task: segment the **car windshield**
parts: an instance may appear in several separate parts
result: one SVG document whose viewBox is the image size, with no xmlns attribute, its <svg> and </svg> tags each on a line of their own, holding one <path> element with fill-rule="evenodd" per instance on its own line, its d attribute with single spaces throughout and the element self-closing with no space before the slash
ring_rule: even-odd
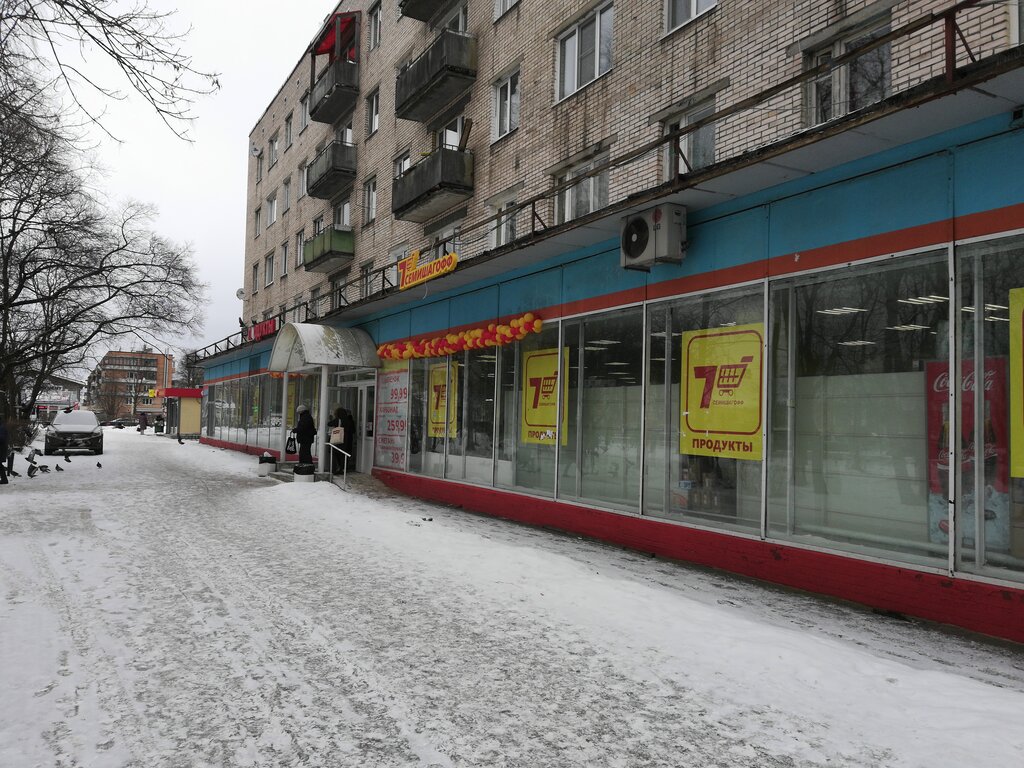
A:
<svg viewBox="0 0 1024 768">
<path fill-rule="evenodd" d="M 53 421 L 54 425 L 64 425 L 97 426 L 98 422 L 94 412 L 77 410 L 79 411 L 61 412 L 56 415 Z"/>
</svg>

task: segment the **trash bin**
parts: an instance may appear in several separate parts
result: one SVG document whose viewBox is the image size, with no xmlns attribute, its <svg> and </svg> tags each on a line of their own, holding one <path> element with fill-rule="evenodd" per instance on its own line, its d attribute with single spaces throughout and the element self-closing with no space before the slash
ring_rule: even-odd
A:
<svg viewBox="0 0 1024 768">
<path fill-rule="evenodd" d="M 260 456 L 257 472 L 259 477 L 267 477 L 272 472 L 276 470 L 276 459 L 272 456 Z"/>
<path fill-rule="evenodd" d="M 295 466 L 293 472 L 293 480 L 296 482 L 314 482 L 315 478 L 315 468 L 313 464 L 308 464 L 300 463 Z"/>
<path fill-rule="evenodd" d="M 164 422 L 156 422 L 154 429 L 155 434 L 162 434 L 164 431 Z"/>
</svg>

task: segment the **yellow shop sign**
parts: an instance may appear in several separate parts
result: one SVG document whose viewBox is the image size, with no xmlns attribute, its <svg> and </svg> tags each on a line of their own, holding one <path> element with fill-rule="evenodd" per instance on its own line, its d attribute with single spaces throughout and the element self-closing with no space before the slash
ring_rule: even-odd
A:
<svg viewBox="0 0 1024 768">
<path fill-rule="evenodd" d="M 412 287 L 453 271 L 458 263 L 458 255 L 452 252 L 424 264 L 419 264 L 420 251 L 412 251 L 408 257 L 397 262 L 397 266 L 400 290 L 405 290 Z"/>
</svg>

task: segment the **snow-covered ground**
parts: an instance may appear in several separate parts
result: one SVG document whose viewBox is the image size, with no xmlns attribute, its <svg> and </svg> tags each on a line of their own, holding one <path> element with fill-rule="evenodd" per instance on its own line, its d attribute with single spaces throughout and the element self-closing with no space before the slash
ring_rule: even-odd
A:
<svg viewBox="0 0 1024 768">
<path fill-rule="evenodd" d="M 586 541 L 397 497 L 363 479 L 350 494 L 326 483 L 281 485 L 255 477 L 256 458 L 129 431 L 108 430 L 101 469 L 92 455 L 38 459 L 65 469 L 0 488 L 0 767 L 43 766 L 525 766 L 687 766 L 909 766 L 1024 766 L 1024 651 L 705 571 L 660 561 Z"/>
</svg>

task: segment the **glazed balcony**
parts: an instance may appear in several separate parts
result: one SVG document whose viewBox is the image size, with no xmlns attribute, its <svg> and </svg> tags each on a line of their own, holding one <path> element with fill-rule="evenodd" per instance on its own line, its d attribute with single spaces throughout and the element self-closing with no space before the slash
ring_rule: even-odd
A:
<svg viewBox="0 0 1024 768">
<path fill-rule="evenodd" d="M 324 123 L 333 123 L 355 107 L 359 92 L 359 68 L 357 62 L 338 59 L 326 67 L 312 87 L 309 105 L 309 115 L 312 120 Z"/>
<path fill-rule="evenodd" d="M 323 199 L 330 199 L 350 187 L 356 176 L 356 146 L 335 141 L 327 145 L 316 157 L 307 169 L 307 193 L 312 197 Z"/>
<path fill-rule="evenodd" d="M 396 86 L 396 114 L 399 118 L 420 122 L 425 122 L 451 101 L 469 89 L 475 80 L 477 71 L 477 42 L 475 37 L 445 29 L 424 52 L 398 75 Z"/>
<path fill-rule="evenodd" d="M 354 234 L 351 230 L 328 227 L 315 237 L 305 242 L 303 249 L 303 266 L 306 271 L 326 273 L 331 273 L 350 266 L 354 258 Z"/>
<path fill-rule="evenodd" d="M 392 182 L 392 211 L 396 219 L 422 223 L 457 204 L 472 197 L 474 190 L 474 167 L 472 153 L 446 147 L 442 147 L 429 155 Z"/>
<path fill-rule="evenodd" d="M 402 16 L 426 22 L 430 20 L 446 3 L 444 0 L 400 0 L 399 7 Z"/>
</svg>

